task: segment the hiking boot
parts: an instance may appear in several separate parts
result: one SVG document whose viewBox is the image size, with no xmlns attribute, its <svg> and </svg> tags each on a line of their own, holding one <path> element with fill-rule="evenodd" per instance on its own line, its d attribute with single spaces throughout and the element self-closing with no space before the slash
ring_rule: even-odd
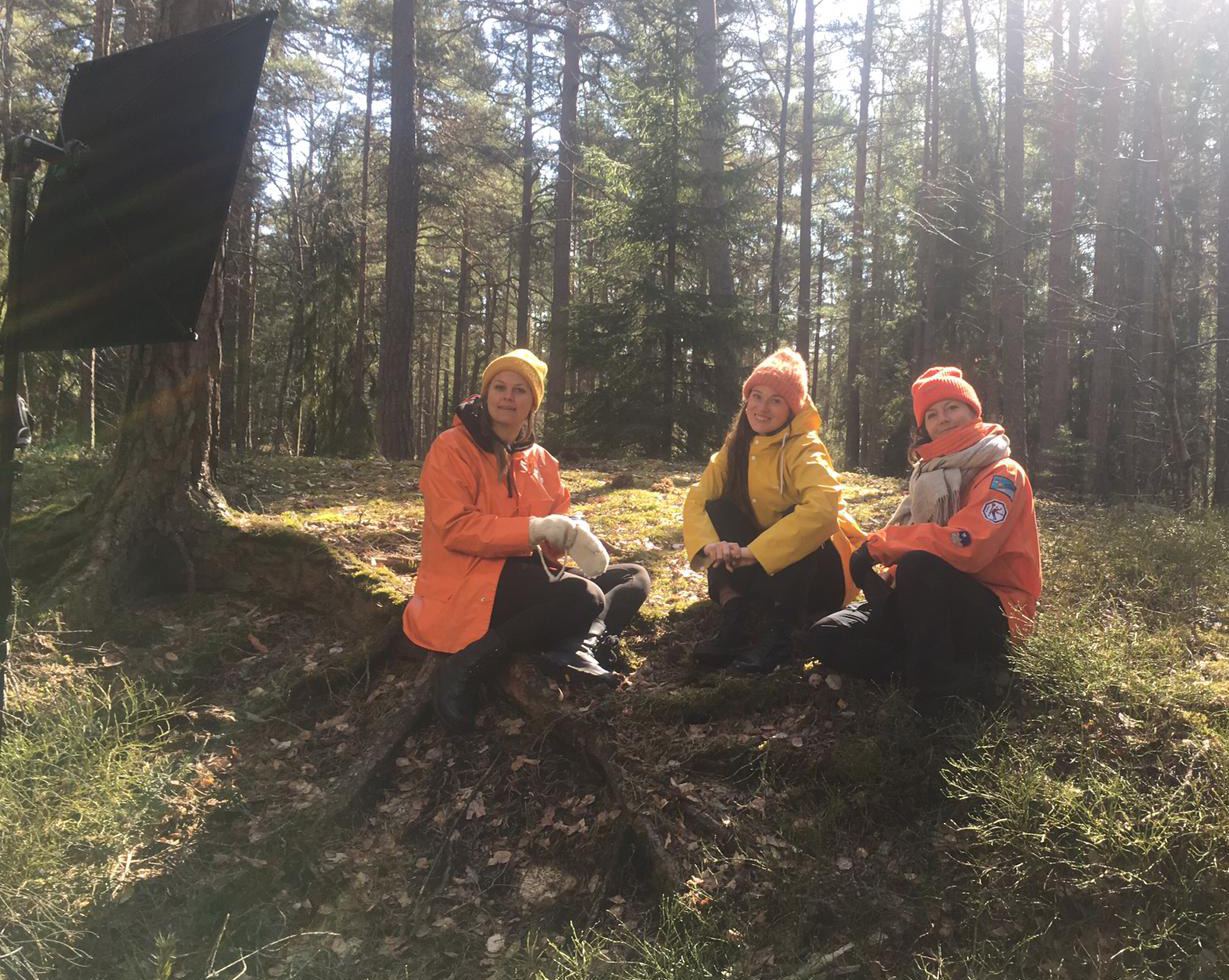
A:
<svg viewBox="0 0 1229 980">
<path fill-rule="evenodd" d="M 576 679 L 606 687 L 617 687 L 622 681 L 621 676 L 609 670 L 599 662 L 596 655 L 605 633 L 605 623 L 596 619 L 585 635 L 570 637 L 541 652 L 543 665 L 547 673 L 560 679 Z"/>
<path fill-rule="evenodd" d="M 432 700 L 436 713 L 448 733 L 457 734 L 472 730 L 481 701 L 480 692 L 482 682 L 502 660 L 503 649 L 497 633 L 489 632 L 454 654 L 436 654 L 440 659 L 437 664 L 433 679 Z"/>
<path fill-rule="evenodd" d="M 746 647 L 734 657 L 730 667 L 739 672 L 757 674 L 767 674 L 790 659 L 792 652 L 792 626 L 789 619 L 779 611 L 775 610 L 764 624 L 762 636 L 754 643 Z"/>
<path fill-rule="evenodd" d="M 726 666 L 749 644 L 749 636 L 747 626 L 749 603 L 744 597 L 736 596 L 721 606 L 721 619 L 717 633 L 696 643 L 693 654 L 695 662 L 702 667 L 715 668 Z"/>
</svg>

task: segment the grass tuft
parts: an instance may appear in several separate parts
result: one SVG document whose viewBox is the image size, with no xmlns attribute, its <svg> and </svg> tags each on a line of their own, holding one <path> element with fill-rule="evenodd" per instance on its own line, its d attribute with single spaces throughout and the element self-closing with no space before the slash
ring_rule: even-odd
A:
<svg viewBox="0 0 1229 980">
<path fill-rule="evenodd" d="M 39 978 L 78 958 L 83 916 L 97 903 L 125 898 L 125 888 L 137 873 L 134 845 L 144 838 L 165 808 L 165 794 L 177 768 L 163 752 L 175 708 L 144 685 L 118 679 L 111 687 L 80 678 L 40 689 L 37 699 L 15 700 L 0 749 L 0 972 L 17 980 Z"/>
</svg>

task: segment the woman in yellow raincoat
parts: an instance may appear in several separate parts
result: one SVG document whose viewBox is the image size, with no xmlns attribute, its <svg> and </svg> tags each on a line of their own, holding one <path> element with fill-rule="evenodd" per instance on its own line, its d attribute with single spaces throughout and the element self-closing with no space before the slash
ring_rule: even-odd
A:
<svg viewBox="0 0 1229 980">
<path fill-rule="evenodd" d="M 819 435 L 820 416 L 809 396 L 805 361 L 794 351 L 785 347 L 763 360 L 743 383 L 744 402 L 719 452 L 712 457 L 699 482 L 691 488 L 684 506 L 684 544 L 694 570 L 707 569 L 710 597 L 721 606 L 721 623 L 716 635 L 701 641 L 695 648 L 695 662 L 704 667 L 732 666 L 742 672 L 767 673 L 789 658 L 793 630 L 805 613 L 807 622 L 843 607 L 859 592 L 849 576 L 849 556 L 866 538 L 844 505 L 842 486 Z M 754 604 L 763 605 L 766 613 L 755 626 Z"/>
</svg>

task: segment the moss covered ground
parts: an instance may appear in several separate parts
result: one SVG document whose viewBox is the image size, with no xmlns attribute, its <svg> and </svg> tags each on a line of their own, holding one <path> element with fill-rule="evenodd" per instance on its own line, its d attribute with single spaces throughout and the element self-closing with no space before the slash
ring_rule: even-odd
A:
<svg viewBox="0 0 1229 980">
<path fill-rule="evenodd" d="M 134 979 L 259 977 L 568 980 L 572 978 L 1035 977 L 1220 977 L 1229 972 L 1229 564 L 1226 520 L 1040 496 L 1047 589 L 1039 634 L 1015 654 L 1004 704 L 918 715 L 909 691 L 830 676 L 805 655 L 765 679 L 695 672 L 689 647 L 713 625 L 714 612 L 681 552 L 680 506 L 697 465 L 640 460 L 579 462 L 564 472 L 576 505 L 619 558 L 647 565 L 655 590 L 628 642 L 635 669 L 627 685 L 600 700 L 567 688 L 556 696 L 613 744 L 630 783 L 615 794 L 608 775 L 503 698 L 484 711 L 477 734 L 454 739 L 427 725 L 392 747 L 391 776 L 359 786 L 373 747 L 413 688 L 412 663 L 398 656 L 367 669 L 330 670 L 371 637 L 347 635 L 324 593 L 310 603 L 226 591 L 130 602 L 96 633 L 67 630 L 52 611 L 33 616 L 49 527 L 80 498 L 102 458 L 34 455 L 18 488 L 17 567 L 31 569 L 11 669 L 9 735 L 0 746 L 0 976 Z M 222 487 L 241 521 L 268 534 L 285 529 L 316 535 L 393 596 L 412 592 L 422 514 L 414 463 L 253 457 L 227 460 Z M 629 823 L 627 808 L 654 813 L 680 880 L 660 890 Z M 892 510 L 902 482 L 847 474 L 852 510 L 869 527 Z"/>
</svg>

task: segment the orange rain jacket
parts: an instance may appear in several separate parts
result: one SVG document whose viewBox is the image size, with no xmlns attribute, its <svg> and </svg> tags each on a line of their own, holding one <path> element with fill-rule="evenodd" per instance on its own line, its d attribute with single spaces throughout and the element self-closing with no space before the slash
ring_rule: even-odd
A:
<svg viewBox="0 0 1229 980">
<path fill-rule="evenodd" d="M 561 483 L 557 459 L 537 444 L 509 453 L 510 480 L 500 476 L 494 454 L 480 449 L 456 416 L 452 428 L 439 435 L 428 452 L 420 478 L 425 513 L 421 545 L 421 558 L 414 593 L 403 614 L 403 631 L 412 642 L 428 650 L 453 654 L 487 633 L 496 589 L 507 556 L 530 556 L 529 518 L 568 512 L 571 496 Z"/>
<path fill-rule="evenodd" d="M 893 566 L 906 552 L 920 550 L 934 554 L 989 588 L 1001 601 L 1013 637 L 1019 639 L 1031 632 L 1042 585 L 1040 551 L 1032 488 L 1025 470 L 1010 456 L 982 470 L 962 487 L 960 508 L 945 526 L 932 523 L 889 526 L 870 535 L 867 544 L 872 557 L 882 565 Z M 948 433 L 918 449 L 923 460 L 963 450 L 1001 427 L 978 421 Z"/>
</svg>

